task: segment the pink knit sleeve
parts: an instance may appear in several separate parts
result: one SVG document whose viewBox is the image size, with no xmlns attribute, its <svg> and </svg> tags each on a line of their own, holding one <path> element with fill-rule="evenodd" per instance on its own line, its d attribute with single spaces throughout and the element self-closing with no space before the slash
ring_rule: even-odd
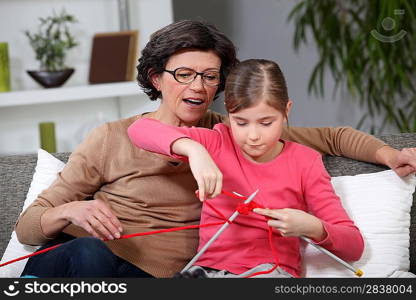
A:
<svg viewBox="0 0 416 300">
<path fill-rule="evenodd" d="M 304 193 L 306 202 L 311 213 L 322 221 L 322 223 L 327 233 L 327 237 L 324 240 L 317 243 L 332 252 L 336 255 L 345 260 L 355 261 L 360 258 L 364 249 L 364 242 L 361 233 L 347 214 L 343 207 L 339 198 L 335 193 L 330 181 L 330 177 L 323 164 L 321 156 L 317 154 L 316 158 L 311 166 L 310 170 L 304 176 L 305 180 Z"/>
<path fill-rule="evenodd" d="M 217 131 L 204 128 L 194 127 L 180 127 L 164 124 L 156 120 L 147 118 L 141 118 L 129 126 L 128 131 L 129 138 L 135 146 L 148 151 L 178 158 L 183 158 L 171 152 L 171 147 L 173 142 L 180 138 L 189 138 L 198 142 L 207 148 L 208 152 L 214 153 L 220 142 L 220 135 Z"/>
</svg>

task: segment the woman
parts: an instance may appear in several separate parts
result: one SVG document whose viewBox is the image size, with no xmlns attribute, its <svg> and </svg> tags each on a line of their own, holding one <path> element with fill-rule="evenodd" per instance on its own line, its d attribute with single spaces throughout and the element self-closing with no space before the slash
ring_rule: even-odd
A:
<svg viewBox="0 0 416 300">
<path fill-rule="evenodd" d="M 201 205 L 194 193 L 197 186 L 187 165 L 137 148 L 128 139 L 127 128 L 141 116 L 134 117 L 106 124 L 92 131 L 86 139 L 72 154 L 66 166 L 51 187 L 41 193 L 36 200 L 20 217 L 16 225 L 16 231 L 19 241 L 26 244 L 50 246 L 61 241 L 70 241 L 54 250 L 34 257 L 29 260 L 23 274 L 46 277 L 170 277 L 184 266 L 196 252 L 198 241 L 198 230 L 192 229 L 126 239 L 117 239 L 120 235 L 195 224 L 199 223 Z M 138 81 L 151 100 L 161 99 L 160 107 L 155 111 L 143 115 L 174 126 L 197 126 L 210 128 L 225 119 L 221 115 L 208 111 L 208 107 L 224 87 L 224 79 L 230 69 L 237 62 L 235 48 L 231 41 L 214 27 L 197 21 L 181 21 L 167 26 L 154 33 L 143 50 L 138 67 Z M 400 152 L 391 148 L 373 137 L 350 128 L 331 128 L 319 129 L 294 127 L 282 133 L 282 138 L 304 144 L 324 153 L 347 156 L 356 159 L 385 164 L 396 169 L 403 175 L 414 170 L 416 166 L 414 153 Z M 220 79 L 219 84 L 213 84 L 211 78 L 219 73 Z M 99 239 L 109 239 L 105 243 Z"/>
</svg>

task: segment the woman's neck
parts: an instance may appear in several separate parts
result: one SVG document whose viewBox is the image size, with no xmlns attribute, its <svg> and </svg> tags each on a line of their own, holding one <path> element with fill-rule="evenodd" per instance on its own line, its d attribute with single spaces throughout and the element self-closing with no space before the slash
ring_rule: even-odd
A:
<svg viewBox="0 0 416 300">
<path fill-rule="evenodd" d="M 159 109 L 155 111 L 145 114 L 144 117 L 149 118 L 151 118 L 159 121 L 162 123 L 175 126 L 184 126 L 189 127 L 198 125 L 197 124 L 197 122 L 192 123 L 192 124 L 184 122 L 184 121 L 180 119 L 175 115 L 170 112 L 165 112 L 160 106 Z"/>
</svg>

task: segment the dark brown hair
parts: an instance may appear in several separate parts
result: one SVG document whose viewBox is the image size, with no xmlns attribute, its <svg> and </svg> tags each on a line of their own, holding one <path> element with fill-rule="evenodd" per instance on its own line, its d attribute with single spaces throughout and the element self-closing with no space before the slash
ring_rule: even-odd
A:
<svg viewBox="0 0 416 300">
<path fill-rule="evenodd" d="M 211 50 L 216 53 L 221 60 L 221 82 L 217 89 L 216 96 L 224 90 L 225 83 L 225 79 L 231 69 L 238 61 L 236 57 L 236 50 L 234 44 L 222 33 L 214 26 L 205 22 L 189 20 L 183 20 L 169 25 L 157 31 L 151 35 L 150 40 L 142 51 L 137 68 L 138 73 L 137 78 L 139 84 L 151 100 L 155 100 L 161 96 L 161 93 L 155 89 L 151 81 L 151 75 L 162 73 L 170 57 L 177 52 L 184 49 L 192 49 Z"/>
<path fill-rule="evenodd" d="M 230 72 L 227 78 L 225 86 L 225 104 L 226 108 L 229 113 L 234 113 L 242 109 L 251 107 L 257 103 L 260 99 L 265 99 L 267 104 L 275 108 L 281 112 L 287 117 L 286 112 L 286 107 L 289 100 L 285 78 L 278 64 L 272 61 L 263 59 L 248 59 L 237 64 Z"/>
</svg>

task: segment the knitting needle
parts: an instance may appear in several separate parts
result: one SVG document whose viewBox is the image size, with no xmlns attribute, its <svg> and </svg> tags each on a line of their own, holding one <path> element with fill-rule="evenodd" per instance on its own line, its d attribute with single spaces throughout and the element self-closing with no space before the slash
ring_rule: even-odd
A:
<svg viewBox="0 0 416 300">
<path fill-rule="evenodd" d="M 187 271 L 199 258 L 208 248 L 218 237 L 229 225 L 239 214 L 240 213 L 236 210 L 230 218 L 223 225 L 216 233 L 203 247 L 194 257 L 183 269 L 180 273 Z M 254 198 L 258 192 L 260 190 L 257 190 L 247 198 L 248 199 L 244 201 L 244 204 L 247 204 L 251 202 Z"/>
<path fill-rule="evenodd" d="M 350 270 L 357 276 L 360 277 L 363 275 L 363 271 L 360 269 L 355 269 L 354 267 L 335 255 L 324 248 L 312 242 L 309 238 L 302 236 L 299 237 L 316 248 L 325 254 L 326 254 L 349 269 Z M 235 192 L 232 192 L 235 194 L 240 197 L 243 196 Z"/>
<path fill-rule="evenodd" d="M 352 271 L 356 276 L 360 277 L 363 275 L 363 271 L 360 269 L 356 269 L 350 264 L 349 264 L 343 260 L 326 249 L 312 242 L 309 238 L 302 236 L 299 237 L 316 248 L 322 252 L 335 260 L 346 267 L 348 269 Z"/>
</svg>

